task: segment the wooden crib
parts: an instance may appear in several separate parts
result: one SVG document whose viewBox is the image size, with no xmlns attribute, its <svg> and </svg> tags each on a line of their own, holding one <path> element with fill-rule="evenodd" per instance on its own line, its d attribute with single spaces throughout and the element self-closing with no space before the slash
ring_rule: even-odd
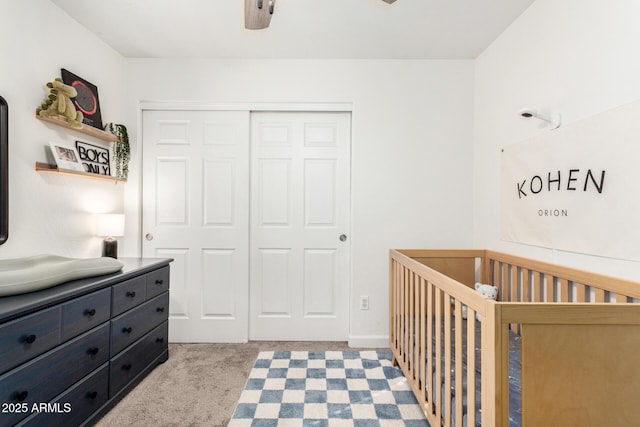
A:
<svg viewBox="0 0 640 427">
<path fill-rule="evenodd" d="M 527 427 L 550 426 L 640 426 L 640 302 L 640 283 L 611 277 L 488 250 L 410 250 L 390 250 L 390 344 L 395 360 L 405 375 L 431 426 L 507 426 L 513 424 Z M 510 395 L 509 343 L 515 337 L 519 340 L 520 396 Z M 499 286 L 498 301 L 487 300 L 472 288 L 476 281 Z M 520 413 L 510 418 L 510 403 L 515 398 L 520 402 Z M 468 315 L 463 319 L 463 306 Z"/>
</svg>

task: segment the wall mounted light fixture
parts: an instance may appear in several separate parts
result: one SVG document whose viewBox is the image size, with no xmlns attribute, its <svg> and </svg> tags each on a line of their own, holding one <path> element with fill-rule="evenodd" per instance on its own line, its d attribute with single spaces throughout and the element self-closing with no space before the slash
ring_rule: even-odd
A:
<svg viewBox="0 0 640 427">
<path fill-rule="evenodd" d="M 548 115 L 542 114 L 536 110 L 531 108 L 522 108 L 519 113 L 522 117 L 527 118 L 534 117 L 549 123 L 551 125 L 551 129 L 556 129 L 560 126 L 561 122 L 561 118 L 560 113 L 552 113 Z"/>
<path fill-rule="evenodd" d="M 268 28 L 275 9 L 275 0 L 245 0 L 245 28 L 256 30 Z"/>
</svg>

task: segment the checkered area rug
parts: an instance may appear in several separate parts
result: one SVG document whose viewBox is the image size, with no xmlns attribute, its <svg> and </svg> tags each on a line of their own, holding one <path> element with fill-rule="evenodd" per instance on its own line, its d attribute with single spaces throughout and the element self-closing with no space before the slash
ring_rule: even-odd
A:
<svg viewBox="0 0 640 427">
<path fill-rule="evenodd" d="M 391 351 L 321 351 L 315 352 L 300 351 L 260 352 L 228 427 L 421 427 L 429 426 L 405 378 L 399 369 L 391 366 Z"/>
</svg>

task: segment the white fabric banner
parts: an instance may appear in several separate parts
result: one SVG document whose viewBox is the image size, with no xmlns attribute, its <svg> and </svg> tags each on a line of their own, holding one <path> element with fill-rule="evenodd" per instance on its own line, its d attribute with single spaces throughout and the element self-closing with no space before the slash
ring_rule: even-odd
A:
<svg viewBox="0 0 640 427">
<path fill-rule="evenodd" d="M 504 240 L 562 250 L 630 260 L 640 260 L 640 102 L 635 102 L 552 131 L 547 132 L 524 142 L 505 147 L 502 152 L 501 169 L 501 235 Z"/>
</svg>

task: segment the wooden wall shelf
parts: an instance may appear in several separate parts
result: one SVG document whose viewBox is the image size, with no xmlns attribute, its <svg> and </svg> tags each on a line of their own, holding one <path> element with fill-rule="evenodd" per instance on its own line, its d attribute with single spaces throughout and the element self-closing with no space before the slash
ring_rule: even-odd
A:
<svg viewBox="0 0 640 427">
<path fill-rule="evenodd" d="M 47 116 L 43 117 L 38 114 L 39 110 L 36 110 L 36 118 L 40 120 L 58 125 L 68 129 L 74 130 L 81 133 L 109 142 L 115 142 L 118 140 L 116 135 L 110 133 L 90 126 L 84 125 L 80 128 L 72 128 L 66 121 L 63 117 L 59 116 Z"/>
<path fill-rule="evenodd" d="M 116 183 L 121 182 L 125 183 L 128 181 L 126 179 L 86 172 L 81 171 L 77 171 L 65 169 L 60 169 L 56 166 L 48 163 L 36 162 L 35 165 L 35 169 L 37 172 L 52 173 L 77 176 L 101 180 L 106 181 L 112 181 Z"/>
</svg>

